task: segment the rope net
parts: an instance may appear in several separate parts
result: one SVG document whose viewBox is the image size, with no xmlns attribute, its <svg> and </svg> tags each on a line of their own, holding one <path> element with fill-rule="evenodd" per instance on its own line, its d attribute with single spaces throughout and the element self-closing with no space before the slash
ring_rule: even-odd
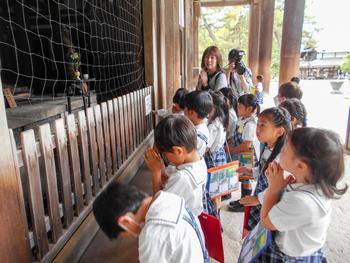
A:
<svg viewBox="0 0 350 263">
<path fill-rule="evenodd" d="M 25 91 L 31 100 L 47 98 L 54 99 L 67 96 L 71 86 L 79 71 L 82 77 L 88 77 L 90 88 L 95 91 L 100 101 L 136 90 L 144 87 L 143 43 L 142 32 L 142 0 L 3 0 L 0 4 L 0 38 L 1 78 L 4 87 L 9 86 L 14 94 Z"/>
</svg>

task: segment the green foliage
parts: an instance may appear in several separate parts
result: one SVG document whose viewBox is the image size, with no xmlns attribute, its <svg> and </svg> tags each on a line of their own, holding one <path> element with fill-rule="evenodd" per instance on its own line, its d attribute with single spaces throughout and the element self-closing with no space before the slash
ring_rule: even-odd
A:
<svg viewBox="0 0 350 263">
<path fill-rule="evenodd" d="M 217 8 L 201 8 L 202 13 L 200 21 L 199 36 L 199 58 L 198 65 L 200 65 L 201 57 L 205 48 L 211 45 L 217 45 L 223 54 L 224 65 L 226 65 L 228 53 L 233 48 L 239 48 L 245 50 L 247 53 L 248 46 L 249 8 L 245 6 L 232 8 L 233 7 Z M 244 57 L 246 60 L 247 56 Z"/>
<path fill-rule="evenodd" d="M 341 66 L 342 71 L 346 72 L 350 72 L 350 53 L 348 53 L 346 57 L 343 60 Z"/>
<path fill-rule="evenodd" d="M 245 62 L 247 61 L 249 18 L 249 6 L 234 6 L 236 7 L 212 8 L 201 8 L 201 15 L 199 27 L 199 41 L 198 46 L 199 56 L 198 67 L 200 64 L 201 57 L 205 48 L 211 45 L 217 45 L 223 54 L 224 65 L 226 65 L 228 52 L 233 48 L 239 48 L 246 51 Z M 277 78 L 279 74 L 280 54 L 282 35 L 283 18 L 284 10 L 284 0 L 275 0 L 275 7 L 272 50 L 272 78 Z M 302 47 L 317 47 L 317 41 L 313 38 L 315 34 L 321 30 L 316 24 L 313 17 L 305 16 L 304 20 L 304 24 L 309 25 L 303 30 Z"/>
</svg>

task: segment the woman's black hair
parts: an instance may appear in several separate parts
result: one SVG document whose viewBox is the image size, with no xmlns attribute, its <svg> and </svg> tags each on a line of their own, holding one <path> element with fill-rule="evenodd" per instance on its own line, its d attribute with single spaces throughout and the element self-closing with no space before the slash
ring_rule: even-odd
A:
<svg viewBox="0 0 350 263">
<path fill-rule="evenodd" d="M 229 124 L 229 104 L 226 97 L 219 91 L 210 91 L 210 93 L 212 97 L 215 110 L 215 113 L 213 117 L 212 115 L 212 120 L 219 118 L 221 121 L 226 130 Z"/>
<path fill-rule="evenodd" d="M 155 129 L 154 134 L 154 143 L 157 148 L 162 152 L 172 152 L 172 147 L 175 146 L 185 147 L 188 152 L 192 152 L 197 146 L 197 133 L 195 128 L 191 121 L 186 117 L 182 115 L 170 115 L 159 122 Z"/>
<path fill-rule="evenodd" d="M 213 106 L 213 101 L 211 95 L 206 91 L 196 90 L 187 94 L 185 98 L 185 107 L 187 107 L 187 109 L 195 111 L 200 119 L 203 119 L 207 117 L 211 111 Z"/>
<path fill-rule="evenodd" d="M 232 107 L 235 111 L 237 115 L 237 98 L 234 93 L 232 88 L 225 87 L 225 88 L 220 89 L 220 92 L 227 98 L 230 105 L 230 107 Z"/>
<path fill-rule="evenodd" d="M 117 238 L 120 232 L 124 231 L 117 223 L 116 221 L 119 217 L 124 215 L 128 212 L 136 213 L 141 205 L 142 201 L 148 196 L 146 194 L 140 191 L 136 187 L 129 185 L 121 184 L 116 182 L 112 182 L 105 190 L 103 190 L 93 203 L 93 213 L 98 224 L 104 233 L 111 239 Z"/>
<path fill-rule="evenodd" d="M 299 99 L 294 98 L 292 99 L 288 99 L 284 101 L 279 104 L 279 107 L 283 107 L 283 108 L 287 109 L 293 119 L 294 118 L 303 126 L 301 127 L 306 127 L 307 125 L 307 114 L 306 109 L 304 105 Z"/>
<path fill-rule="evenodd" d="M 284 132 L 277 140 L 273 148 L 273 150 L 271 154 L 265 164 L 262 168 L 262 174 L 264 174 L 270 162 L 271 163 L 275 159 L 280 152 L 286 141 L 288 134 L 292 129 L 291 121 L 291 117 L 288 111 L 283 108 L 274 107 L 266 109 L 259 114 L 259 117 L 264 117 L 272 122 L 275 127 L 282 127 L 284 128 Z M 263 146 L 266 147 L 266 144 Z"/>
<path fill-rule="evenodd" d="M 173 103 L 177 103 L 180 107 L 183 110 L 185 107 L 185 98 L 188 93 L 188 91 L 187 90 L 183 88 L 179 88 L 176 92 L 173 98 Z"/>
<path fill-rule="evenodd" d="M 243 94 L 245 95 L 241 95 L 238 99 L 238 103 L 244 105 L 246 107 L 252 106 L 251 107 L 253 108 L 253 112 L 256 111 L 257 116 L 260 112 L 260 106 L 259 104 L 256 96 L 252 94 Z"/>
<path fill-rule="evenodd" d="M 290 141 L 295 155 L 306 163 L 310 170 L 312 179 L 310 183 L 316 184 L 316 186 L 320 187 L 324 195 L 329 198 L 337 198 L 337 196 L 344 195 L 348 187 L 346 184 L 343 189 L 337 188 L 337 184 L 344 174 L 344 149 L 338 135 L 332 131 L 316 128 L 305 127 L 296 129 L 290 134 Z"/>
</svg>

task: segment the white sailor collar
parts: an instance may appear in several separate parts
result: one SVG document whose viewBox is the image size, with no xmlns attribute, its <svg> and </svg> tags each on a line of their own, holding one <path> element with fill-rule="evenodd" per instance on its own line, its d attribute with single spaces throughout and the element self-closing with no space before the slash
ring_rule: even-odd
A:
<svg viewBox="0 0 350 263">
<path fill-rule="evenodd" d="M 198 174 L 199 169 L 205 169 L 205 171 L 203 174 L 207 175 L 207 171 L 205 161 L 203 157 L 200 157 L 202 158 L 198 161 L 183 164 L 176 166 L 176 170 L 178 170 L 185 171 L 188 175 L 192 182 L 197 186 L 202 184 L 205 183 L 206 179 L 207 179 L 206 176 L 199 177 Z"/>
<path fill-rule="evenodd" d="M 148 223 L 166 225 L 175 227 L 181 219 L 185 210 L 184 206 L 185 204 L 184 199 L 172 193 L 161 191 L 159 191 L 155 197 L 156 198 L 152 203 L 146 215 L 145 221 Z"/>
</svg>

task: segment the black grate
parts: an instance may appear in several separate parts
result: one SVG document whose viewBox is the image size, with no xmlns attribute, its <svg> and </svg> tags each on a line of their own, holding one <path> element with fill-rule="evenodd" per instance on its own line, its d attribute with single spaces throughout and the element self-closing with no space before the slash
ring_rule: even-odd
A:
<svg viewBox="0 0 350 263">
<path fill-rule="evenodd" d="M 27 86 L 29 98 L 41 98 L 49 96 L 54 98 L 67 95 L 67 90 L 73 82 L 74 68 L 79 67 L 80 74 L 89 74 L 90 86 L 97 94 L 100 101 L 122 94 L 142 88 L 144 83 L 143 43 L 142 26 L 142 0 L 55 0 L 5 0 L 0 2 L 0 43 L 1 65 L 1 77 L 3 85 L 13 87 L 13 94 Z"/>
</svg>

